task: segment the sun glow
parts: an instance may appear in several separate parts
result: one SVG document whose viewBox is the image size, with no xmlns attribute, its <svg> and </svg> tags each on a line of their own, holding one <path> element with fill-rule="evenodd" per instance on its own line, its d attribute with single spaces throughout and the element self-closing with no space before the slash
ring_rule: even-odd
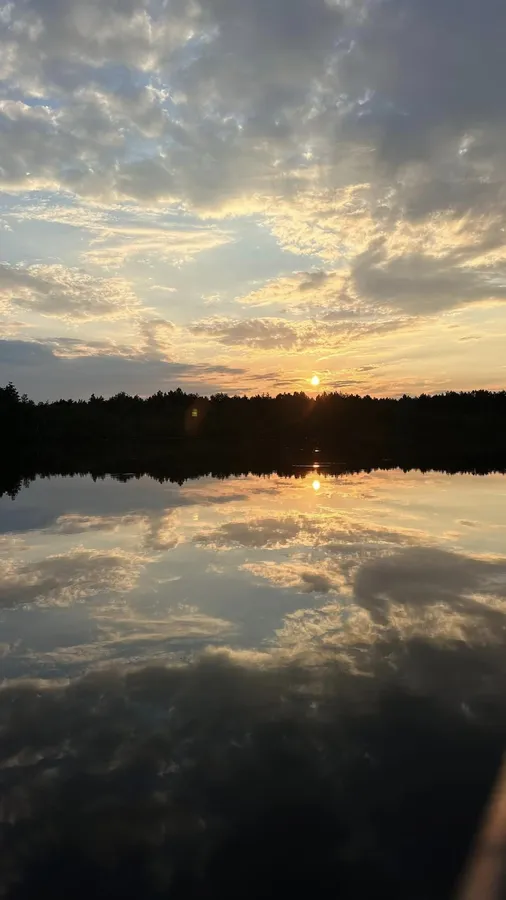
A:
<svg viewBox="0 0 506 900">
<path fill-rule="evenodd" d="M 311 381 L 312 386 L 316 387 L 319 386 L 320 382 L 320 378 L 316 375 L 313 375 L 310 381 Z"/>
<path fill-rule="evenodd" d="M 315 492 L 317 492 L 320 490 L 321 484 L 319 480 L 315 479 L 312 483 L 312 487 Z"/>
</svg>

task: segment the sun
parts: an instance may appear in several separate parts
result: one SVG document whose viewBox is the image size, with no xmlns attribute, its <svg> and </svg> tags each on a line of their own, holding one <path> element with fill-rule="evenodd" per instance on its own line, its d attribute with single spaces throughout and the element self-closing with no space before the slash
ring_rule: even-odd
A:
<svg viewBox="0 0 506 900">
<path fill-rule="evenodd" d="M 311 382 L 312 386 L 316 387 L 319 386 L 320 382 L 320 378 L 316 375 L 313 375 L 311 379 Z"/>
</svg>

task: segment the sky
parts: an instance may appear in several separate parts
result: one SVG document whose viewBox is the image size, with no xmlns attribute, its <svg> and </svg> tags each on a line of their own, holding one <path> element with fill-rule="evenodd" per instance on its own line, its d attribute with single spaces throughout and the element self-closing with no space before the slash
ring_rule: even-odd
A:
<svg viewBox="0 0 506 900">
<path fill-rule="evenodd" d="M 392 396 L 455 389 L 506 387 L 506 107 L 504 102 L 506 10 L 503 0 L 215 0 L 20 0 L 0 5 L 0 385 L 10 380 L 36 400 L 126 392 L 144 395 L 177 387 L 206 394 L 313 391 L 309 380 L 317 374 L 321 389 Z"/>
</svg>

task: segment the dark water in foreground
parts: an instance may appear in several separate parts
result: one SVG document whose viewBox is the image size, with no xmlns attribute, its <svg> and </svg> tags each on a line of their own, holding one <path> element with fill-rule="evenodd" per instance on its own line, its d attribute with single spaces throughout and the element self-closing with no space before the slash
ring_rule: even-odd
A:
<svg viewBox="0 0 506 900">
<path fill-rule="evenodd" d="M 500 763 L 506 740 L 506 477 L 393 471 L 332 475 L 322 461 L 317 467 L 293 470 L 297 477 L 202 478 L 179 485 L 149 479 L 62 477 L 35 480 L 14 497 L 0 499 L 0 794 L 0 889 L 10 897 L 236 897 L 281 896 L 301 891 L 336 897 L 447 898 L 453 891 Z"/>
</svg>

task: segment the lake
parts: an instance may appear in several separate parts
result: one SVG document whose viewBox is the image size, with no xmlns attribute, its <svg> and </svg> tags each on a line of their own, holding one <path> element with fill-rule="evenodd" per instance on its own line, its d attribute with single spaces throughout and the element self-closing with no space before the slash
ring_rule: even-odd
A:
<svg viewBox="0 0 506 900">
<path fill-rule="evenodd" d="M 36 890 L 67 896 L 267 896 L 301 888 L 350 898 L 377 896 L 425 898 L 452 896 L 499 768 L 506 739 L 506 476 L 398 470 L 338 471 L 315 453 L 315 462 L 282 476 L 203 477 L 178 483 L 124 473 L 93 479 L 90 475 L 37 478 L 0 500 L 0 667 L 2 889 L 11 897 L 32 896 Z"/>
</svg>

